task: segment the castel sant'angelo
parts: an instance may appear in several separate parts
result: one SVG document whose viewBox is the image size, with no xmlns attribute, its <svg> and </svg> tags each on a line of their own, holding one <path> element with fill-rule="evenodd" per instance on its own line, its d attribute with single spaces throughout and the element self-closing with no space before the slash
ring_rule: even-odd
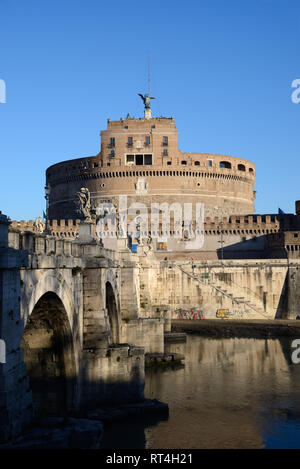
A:
<svg viewBox="0 0 300 469">
<path fill-rule="evenodd" d="M 299 250 L 297 237 L 292 235 L 291 231 L 299 230 L 299 204 L 296 202 L 296 214 L 274 214 L 254 215 L 254 202 L 256 197 L 255 184 L 255 167 L 252 162 L 235 156 L 201 153 L 187 153 L 178 149 L 178 133 L 173 117 L 151 117 L 151 97 L 149 92 L 141 96 L 144 104 L 144 118 L 125 117 L 117 121 L 107 120 L 107 129 L 101 132 L 101 149 L 98 155 L 67 160 L 51 166 L 46 170 L 47 234 L 76 239 L 82 214 L 78 208 L 78 195 L 83 189 L 88 195 L 92 222 L 96 224 L 97 207 L 102 204 L 111 203 L 117 209 L 119 196 L 126 196 L 128 206 L 140 202 L 149 209 L 154 204 L 190 203 L 194 208 L 197 203 L 202 203 L 204 208 L 204 243 L 197 251 L 197 257 L 208 259 L 224 257 L 231 258 L 248 257 L 252 258 L 285 257 L 287 251 L 294 252 Z M 153 238 L 149 220 L 148 232 L 142 232 L 142 237 L 147 238 L 149 232 L 153 250 L 158 256 L 160 251 L 180 252 L 188 250 L 184 242 L 164 237 L 164 232 L 160 231 Z M 23 230 L 35 231 L 34 222 L 13 222 L 12 227 Z M 108 242 L 103 246 L 112 249 L 116 246 Z"/>
</svg>

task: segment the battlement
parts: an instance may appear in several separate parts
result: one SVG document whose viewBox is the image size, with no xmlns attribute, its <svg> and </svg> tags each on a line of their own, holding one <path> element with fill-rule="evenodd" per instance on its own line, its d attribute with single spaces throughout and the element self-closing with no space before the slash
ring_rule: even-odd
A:
<svg viewBox="0 0 300 469">
<path fill-rule="evenodd" d="M 215 218 L 205 217 L 205 235 L 220 234 L 222 230 L 222 235 L 231 234 L 247 234 L 260 235 L 264 234 L 275 233 L 279 231 L 280 227 L 281 216 L 274 214 L 268 215 L 236 215 L 228 217 L 213 217 Z"/>
<path fill-rule="evenodd" d="M 100 132 L 106 132 L 112 130 L 120 129 L 129 130 L 138 128 L 143 129 L 155 130 L 156 126 L 161 127 L 175 128 L 175 121 L 173 117 L 153 117 L 149 119 L 132 117 L 128 117 L 125 119 L 121 119 L 117 121 L 111 121 L 109 118 L 107 121 L 107 130 Z"/>
<path fill-rule="evenodd" d="M 298 216 L 291 214 L 286 215 L 270 214 L 268 215 L 234 215 L 227 217 L 206 217 L 204 223 L 204 230 L 206 236 L 214 235 L 222 233 L 225 237 L 227 235 L 240 234 L 261 235 L 265 234 L 276 233 L 283 229 L 297 229 L 299 224 Z M 48 220 L 46 233 L 55 237 L 64 238 L 75 239 L 78 235 L 80 220 L 66 220 L 63 219 L 59 220 Z M 35 226 L 35 222 L 31 220 L 27 221 L 11 221 L 10 230 L 16 230 L 22 232 L 28 232 L 39 233 Z M 130 221 L 132 217 L 129 217 L 128 222 Z"/>
<path fill-rule="evenodd" d="M 73 220 L 71 219 L 66 220 L 63 219 L 59 220 L 48 220 L 47 227 L 44 225 L 47 234 L 58 237 L 63 237 L 72 239 L 77 238 L 80 221 L 80 219 Z M 40 233 L 40 231 L 36 225 L 36 222 L 32 220 L 26 221 L 22 220 L 18 221 L 13 220 L 10 225 L 10 230 L 16 230 L 21 232 L 25 232 Z"/>
<path fill-rule="evenodd" d="M 78 234 L 80 219 L 72 220 L 70 219 L 66 220 L 62 219 L 60 220 L 49 220 L 48 223 L 47 228 L 50 233 L 54 236 L 61 237 L 63 236 L 67 238 L 76 238 Z"/>
</svg>

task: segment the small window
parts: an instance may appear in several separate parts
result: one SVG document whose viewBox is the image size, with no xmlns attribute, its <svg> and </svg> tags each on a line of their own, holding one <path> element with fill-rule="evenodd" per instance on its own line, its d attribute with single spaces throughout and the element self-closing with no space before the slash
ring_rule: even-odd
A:
<svg viewBox="0 0 300 469">
<path fill-rule="evenodd" d="M 169 150 L 165 149 L 163 151 L 163 156 L 168 156 L 168 151 Z"/>
<path fill-rule="evenodd" d="M 143 156 L 142 154 L 140 155 L 136 155 L 136 165 L 143 165 Z"/>
<path fill-rule="evenodd" d="M 171 165 L 171 161 L 169 161 L 168 160 L 167 165 Z"/>
<path fill-rule="evenodd" d="M 249 172 L 252 173 L 254 172 L 253 168 L 249 168 Z"/>
<path fill-rule="evenodd" d="M 212 167 L 212 160 L 208 160 L 208 166 L 211 167 Z"/>
<path fill-rule="evenodd" d="M 144 164 L 147 165 L 152 165 L 152 155 L 150 154 L 145 154 L 144 157 Z"/>
<path fill-rule="evenodd" d="M 94 168 L 100 167 L 99 166 L 98 162 L 95 162 L 94 164 Z"/>
<path fill-rule="evenodd" d="M 298 238 L 298 233 L 294 233 L 294 238 Z"/>
<path fill-rule="evenodd" d="M 133 137 L 128 137 L 128 141 L 127 144 L 130 148 L 133 144 Z"/>
<path fill-rule="evenodd" d="M 184 160 L 182 161 L 181 162 L 182 165 L 187 165 L 187 161 Z"/>
<path fill-rule="evenodd" d="M 126 155 L 126 164 L 134 164 L 134 155 L 128 154 L 130 155 Z"/>
<path fill-rule="evenodd" d="M 115 151 L 113 150 L 112 149 L 109 155 L 111 157 L 115 157 Z"/>
<path fill-rule="evenodd" d="M 145 139 L 145 146 L 149 146 L 150 144 L 150 136 L 146 136 Z"/>
<path fill-rule="evenodd" d="M 110 139 L 110 146 L 113 147 L 115 146 L 115 138 L 113 137 L 111 138 Z"/>
<path fill-rule="evenodd" d="M 200 162 L 199 161 L 195 161 L 195 163 L 193 163 L 197 166 L 200 166 Z"/>
<path fill-rule="evenodd" d="M 231 169 L 231 163 L 226 161 L 221 161 L 219 165 L 220 169 L 221 168 Z"/>
<path fill-rule="evenodd" d="M 168 145 L 168 137 L 167 136 L 163 136 L 163 145 L 166 146 Z"/>
<path fill-rule="evenodd" d="M 241 164 L 238 164 L 238 170 L 243 171 L 245 171 L 246 170 L 245 165 Z"/>
</svg>

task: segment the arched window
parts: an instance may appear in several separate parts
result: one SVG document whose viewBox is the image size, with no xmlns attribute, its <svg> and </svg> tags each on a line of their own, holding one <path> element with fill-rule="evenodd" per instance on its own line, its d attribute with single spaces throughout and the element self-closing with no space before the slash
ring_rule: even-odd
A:
<svg viewBox="0 0 300 469">
<path fill-rule="evenodd" d="M 200 166 L 200 162 L 199 161 L 195 161 L 195 163 L 194 164 L 198 166 Z"/>
<path fill-rule="evenodd" d="M 243 171 L 245 171 L 246 170 L 245 165 L 241 164 L 238 164 L 238 170 Z"/>
<path fill-rule="evenodd" d="M 253 168 L 249 168 L 249 172 L 252 173 L 254 172 Z"/>
<path fill-rule="evenodd" d="M 187 165 L 187 161 L 183 160 L 181 162 L 182 165 Z"/>
<path fill-rule="evenodd" d="M 221 168 L 231 169 L 231 163 L 227 161 L 221 161 L 219 165 L 220 169 Z"/>
</svg>

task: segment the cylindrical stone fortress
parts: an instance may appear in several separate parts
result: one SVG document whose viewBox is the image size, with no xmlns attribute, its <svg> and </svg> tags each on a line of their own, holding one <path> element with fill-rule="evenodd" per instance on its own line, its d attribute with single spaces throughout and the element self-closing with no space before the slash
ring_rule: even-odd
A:
<svg viewBox="0 0 300 469">
<path fill-rule="evenodd" d="M 119 195 L 128 195 L 128 204 L 139 201 L 150 207 L 150 203 L 201 202 L 205 203 L 205 217 L 252 214 L 254 210 L 255 190 L 255 168 L 252 162 L 237 157 L 200 153 L 186 153 L 178 150 L 178 135 L 173 118 L 162 117 L 146 119 L 129 118 L 118 121 L 108 121 L 107 130 L 101 132 L 101 152 L 95 156 L 70 160 L 56 164 L 48 168 L 46 174 L 46 183 L 49 193 L 48 219 L 78 219 L 76 202 L 77 198 L 76 192 L 85 186 L 90 191 L 92 208 L 96 208 L 98 204 L 104 201 L 116 201 Z"/>
</svg>

